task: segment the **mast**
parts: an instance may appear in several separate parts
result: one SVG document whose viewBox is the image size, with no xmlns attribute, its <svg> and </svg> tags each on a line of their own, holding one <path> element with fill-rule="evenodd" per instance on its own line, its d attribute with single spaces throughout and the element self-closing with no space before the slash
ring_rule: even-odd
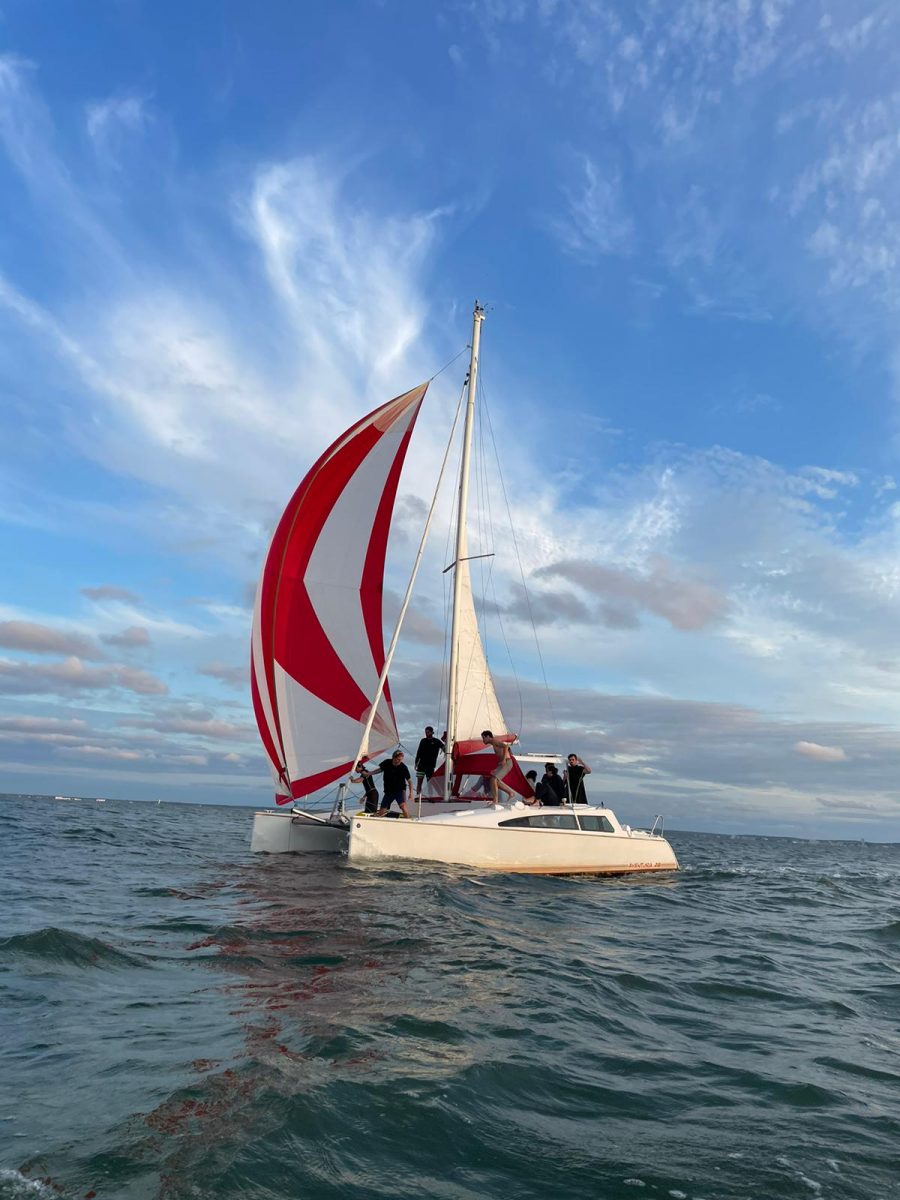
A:
<svg viewBox="0 0 900 1200">
<path fill-rule="evenodd" d="M 452 750 L 456 737 L 459 663 L 459 620 L 461 596 L 460 563 L 467 557 L 467 512 L 471 449 L 473 434 L 478 362 L 481 326 L 484 316 L 484 308 L 476 301 L 474 310 L 463 448 L 460 469 L 456 548 L 454 567 L 454 580 L 448 680 L 448 711 L 447 740 L 445 753 L 444 792 L 445 801 L 449 796 L 452 765 Z"/>
</svg>

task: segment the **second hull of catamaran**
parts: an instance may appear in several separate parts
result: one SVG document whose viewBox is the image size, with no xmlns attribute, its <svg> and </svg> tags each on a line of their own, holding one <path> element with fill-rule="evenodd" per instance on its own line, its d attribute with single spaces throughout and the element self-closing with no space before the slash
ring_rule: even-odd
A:
<svg viewBox="0 0 900 1200">
<path fill-rule="evenodd" d="M 668 841 L 662 836 L 621 826 L 610 809 L 587 807 L 534 810 L 518 802 L 510 806 L 493 806 L 479 813 L 461 812 L 413 820 L 390 821 L 360 814 L 351 818 L 347 851 L 350 861 L 361 863 L 375 860 L 404 859 L 460 865 L 496 871 L 543 874 L 599 874 L 610 875 L 678 870 L 678 862 Z"/>
<path fill-rule="evenodd" d="M 266 853 L 343 853 L 348 849 L 349 821 L 346 817 L 333 821 L 322 815 L 311 814 L 290 810 L 259 810 L 255 813 L 250 846 L 251 852 Z M 426 817 L 436 814 L 445 815 L 456 810 L 475 811 L 489 807 L 489 801 L 475 801 L 444 802 L 422 801 L 421 816 Z M 419 805 L 414 802 L 410 810 L 418 815 Z M 393 819 L 379 818 L 389 824 L 399 823 Z"/>
</svg>

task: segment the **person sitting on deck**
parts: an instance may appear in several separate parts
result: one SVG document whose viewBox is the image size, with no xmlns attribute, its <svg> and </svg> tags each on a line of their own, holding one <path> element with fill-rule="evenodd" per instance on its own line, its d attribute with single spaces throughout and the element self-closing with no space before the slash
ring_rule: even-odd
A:
<svg viewBox="0 0 900 1200">
<path fill-rule="evenodd" d="M 565 782 L 559 774 L 555 764 L 548 762 L 545 766 L 545 772 L 540 783 L 545 787 L 545 793 L 541 796 L 542 805 L 562 806 L 565 798 Z"/>
<path fill-rule="evenodd" d="M 368 770 L 362 760 L 357 763 L 357 775 L 350 776 L 350 783 L 357 783 L 362 782 L 364 790 L 365 800 L 364 811 L 368 814 L 375 814 L 379 808 L 379 794 L 372 777 L 375 772 Z"/>
<path fill-rule="evenodd" d="M 412 802 L 412 781 L 410 773 L 403 761 L 403 750 L 395 750 L 390 759 L 382 761 L 378 769 L 384 776 L 384 794 L 381 807 L 374 815 L 379 818 L 389 814 L 392 803 L 396 802 L 403 817 L 409 818 L 410 814 L 406 806 L 407 795 Z"/>
<path fill-rule="evenodd" d="M 591 768 L 579 757 L 571 752 L 567 757 L 566 776 L 568 792 L 571 804 L 588 804 L 584 785 L 584 776 L 591 773 Z"/>
<path fill-rule="evenodd" d="M 524 798 L 524 802 L 529 805 L 541 805 L 541 793 L 543 789 L 543 785 L 537 782 L 537 774 L 535 770 L 531 770 L 526 773 L 525 777 L 531 788 L 533 794 L 531 798 Z"/>
<path fill-rule="evenodd" d="M 492 747 L 498 759 L 497 765 L 491 775 L 491 781 L 492 799 L 495 804 L 499 803 L 499 790 L 505 792 L 512 799 L 516 798 L 516 792 L 503 781 L 512 769 L 513 761 L 508 743 L 496 738 L 490 730 L 484 730 L 481 735 L 483 743 Z"/>
</svg>

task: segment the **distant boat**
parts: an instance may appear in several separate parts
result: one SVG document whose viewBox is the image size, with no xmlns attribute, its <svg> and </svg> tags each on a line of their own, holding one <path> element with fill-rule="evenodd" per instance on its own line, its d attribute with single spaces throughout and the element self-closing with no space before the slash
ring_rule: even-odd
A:
<svg viewBox="0 0 900 1200">
<path fill-rule="evenodd" d="M 391 400 L 354 424 L 325 451 L 295 492 L 273 536 L 257 592 L 252 635 L 251 692 L 260 735 L 274 773 L 277 805 L 287 806 L 344 779 L 366 760 L 385 754 L 398 743 L 398 731 L 387 677 L 437 501 L 442 467 L 394 634 L 386 654 L 382 637 L 382 606 L 385 554 L 400 471 L 428 382 Z M 494 554 L 469 555 L 468 504 L 471 453 L 476 419 L 477 370 L 483 308 L 475 304 L 458 491 L 455 556 L 443 574 L 453 570 L 453 594 L 447 670 L 445 760 L 431 776 L 437 790 L 416 803 L 416 815 L 408 820 L 390 820 L 366 813 L 345 814 L 346 782 L 341 782 L 330 815 L 297 809 L 256 812 L 250 850 L 265 852 L 328 850 L 342 852 L 356 862 L 400 858 L 515 872 L 608 874 L 678 870 L 675 854 L 656 826 L 649 833 L 621 825 L 609 808 L 578 803 L 542 809 L 511 745 L 518 743 L 501 712 L 478 627 L 469 561 Z M 471 785 L 493 774 L 502 779 L 510 800 L 498 805 Z"/>
<path fill-rule="evenodd" d="M 73 798 L 69 796 L 59 795 L 52 797 L 56 800 L 70 800 Z"/>
<path fill-rule="evenodd" d="M 106 799 L 104 798 L 96 798 L 96 802 L 99 803 L 106 803 Z"/>
</svg>

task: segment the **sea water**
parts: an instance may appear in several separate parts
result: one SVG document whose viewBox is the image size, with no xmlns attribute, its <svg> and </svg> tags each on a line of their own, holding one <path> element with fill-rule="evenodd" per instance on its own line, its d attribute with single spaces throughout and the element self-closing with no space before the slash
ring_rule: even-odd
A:
<svg viewBox="0 0 900 1200">
<path fill-rule="evenodd" d="M 242 808 L 6 798 L 0 804 L 0 1197 L 320 1198 L 329 1197 L 545 1198 L 882 1198 L 900 1191 L 900 846 L 671 833 L 683 871 L 669 876 L 601 879 L 504 876 L 407 864 L 360 868 L 327 856 L 249 856 L 250 812 Z"/>
</svg>

